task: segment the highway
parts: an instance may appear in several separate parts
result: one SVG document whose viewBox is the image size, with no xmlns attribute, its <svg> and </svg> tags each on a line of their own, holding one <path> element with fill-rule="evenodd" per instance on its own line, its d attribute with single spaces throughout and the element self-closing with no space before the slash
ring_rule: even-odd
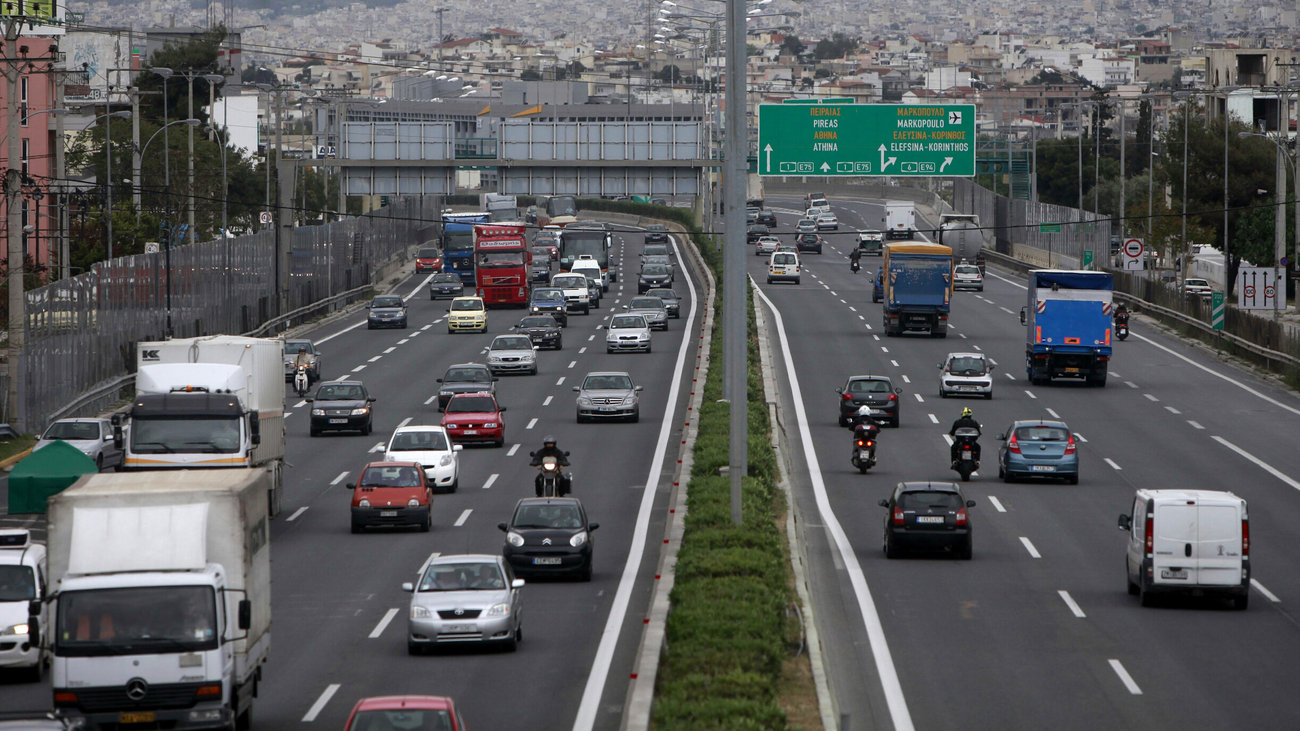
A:
<svg viewBox="0 0 1300 731">
<path fill-rule="evenodd" d="M 308 406 L 287 389 L 288 463 L 284 509 L 272 526 L 273 622 L 271 652 L 253 714 L 255 728 L 341 728 L 354 702 L 365 696 L 412 693 L 452 696 L 473 729 L 568 729 L 576 727 L 580 706 L 597 729 L 617 727 L 654 574 L 690 386 L 698 338 L 687 338 L 703 314 L 695 298 L 701 287 L 680 274 L 674 286 L 683 298 L 681 319 L 670 320 L 669 331 L 655 333 L 651 354 L 606 354 L 601 324 L 635 293 L 641 234 L 615 232 L 611 260 L 622 263 L 622 273 L 590 316 L 571 316 L 561 351 L 538 351 L 539 375 L 500 377 L 497 399 L 507 407 L 505 448 L 466 447 L 462 454 L 459 492 L 435 495 L 433 532 L 380 530 L 352 536 L 349 526 L 350 485 L 366 462 L 380 458 L 391 430 L 403 424 L 439 423 L 436 380 L 449 364 L 483 360 L 488 342 L 523 317 L 525 310 L 491 309 L 487 334 L 448 334 L 444 320 L 448 300 L 429 301 L 425 275 L 405 280 L 392 291 L 408 296 L 409 330 L 366 330 L 364 309 L 308 333 L 323 354 L 323 378 L 361 378 L 376 398 L 374 434 L 308 436 Z M 534 494 L 528 455 L 550 433 L 572 454 L 574 490 L 594 522 L 595 576 L 590 583 L 529 580 L 524 591 L 523 641 L 516 654 L 467 648 L 409 657 L 405 641 L 408 595 L 399 584 L 412 580 L 430 553 L 500 552 L 505 537 L 496 525 L 509 519 L 517 499 Z M 640 423 L 576 424 L 573 387 L 591 370 L 627 370 L 642 387 Z M 3 685 L 0 707 L 49 708 L 49 680 L 40 684 Z"/>
<path fill-rule="evenodd" d="M 1300 630 L 1291 607 L 1300 600 L 1300 572 L 1284 548 L 1300 518 L 1300 459 L 1292 439 L 1300 402 L 1295 395 L 1134 318 L 1132 338 L 1117 345 L 1105 389 L 1067 383 L 1031 388 L 1024 377 L 1024 331 L 1017 314 L 1027 295 L 1021 277 L 989 265 L 985 292 L 956 294 L 947 339 L 913 335 L 885 339 L 869 287 L 880 260 L 863 256 L 861 273 L 851 274 L 846 256 L 854 236 L 828 232 L 824 255 L 801 255 L 806 274 L 800 285 L 764 284 L 765 258 L 751 257 L 750 273 L 777 316 L 767 318 L 782 384 L 780 402 L 789 437 L 794 489 L 804 524 L 813 590 L 833 694 L 853 728 L 1185 728 L 1298 727 L 1300 715 L 1286 691 L 1300 655 Z M 1248 611 L 1237 613 L 1215 599 L 1175 599 L 1146 610 L 1126 593 L 1122 568 L 1125 538 L 1115 524 L 1137 487 L 1230 489 L 1250 501 L 1253 575 L 1257 579 Z M 955 480 L 943 435 L 964 405 L 984 424 L 984 469 L 965 486 L 973 507 L 974 561 L 927 557 L 886 561 L 880 546 L 885 511 L 876 504 L 901 480 Z M 995 436 L 1017 418 L 1063 418 L 1079 437 L 1081 484 L 1005 484 L 996 479 Z M 836 389 L 849 374 L 888 374 L 902 390 L 901 428 L 881 433 L 878 466 L 862 476 L 849 463 L 850 431 L 836 426 Z M 948 351 L 981 350 L 998 364 L 993 400 L 939 399 L 937 365 Z M 879 203 L 832 199 L 833 209 L 846 229 L 879 228 Z M 769 198 L 784 231 L 794 222 L 798 199 Z"/>
</svg>

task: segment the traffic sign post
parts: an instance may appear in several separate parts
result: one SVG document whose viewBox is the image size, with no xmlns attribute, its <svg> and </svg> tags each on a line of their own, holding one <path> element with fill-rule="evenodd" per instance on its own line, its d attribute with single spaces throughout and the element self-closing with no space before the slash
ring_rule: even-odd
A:
<svg viewBox="0 0 1300 731">
<path fill-rule="evenodd" d="M 763 104 L 759 106 L 758 167 L 759 175 L 872 176 L 924 177 L 928 176 L 975 176 L 975 105 L 805 104 Z"/>
<path fill-rule="evenodd" d="M 1225 294 L 1221 291 L 1213 291 L 1211 297 L 1212 306 L 1211 319 L 1211 324 L 1213 330 L 1224 330 Z"/>
<path fill-rule="evenodd" d="M 1060 223 L 1039 223 L 1039 233 L 1061 233 L 1062 228 Z"/>
<path fill-rule="evenodd" d="M 1139 271 L 1143 269 L 1144 240 L 1140 238 L 1128 238 L 1123 243 L 1121 249 L 1124 256 L 1124 271 Z"/>
<path fill-rule="evenodd" d="M 1274 309 L 1277 292 L 1277 283 L 1274 270 L 1270 267 L 1240 267 L 1238 274 L 1238 307 L 1242 309 L 1257 310 L 1269 310 Z"/>
<path fill-rule="evenodd" d="M 1092 269 L 1094 257 L 1094 253 L 1092 249 L 1084 249 L 1082 259 L 1082 269 Z"/>
</svg>

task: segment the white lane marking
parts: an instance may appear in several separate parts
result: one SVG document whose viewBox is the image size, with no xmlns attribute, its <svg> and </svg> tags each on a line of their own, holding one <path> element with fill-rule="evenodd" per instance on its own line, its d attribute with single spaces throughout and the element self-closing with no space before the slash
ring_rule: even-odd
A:
<svg viewBox="0 0 1300 731">
<path fill-rule="evenodd" d="M 426 331 L 428 330 L 432 327 L 433 323 L 432 323 L 424 325 L 420 328 L 420 332 Z"/>
<path fill-rule="evenodd" d="M 538 420 L 535 416 L 528 423 L 525 428 L 530 430 L 534 428 Z"/>
<path fill-rule="evenodd" d="M 1258 458 L 1227 440 L 1214 434 L 1211 438 L 1230 449 L 1267 472 L 1294 489 L 1300 490 L 1300 483 L 1286 475 L 1269 464 Z"/>
<path fill-rule="evenodd" d="M 997 511 L 1003 513 L 1007 512 L 1005 508 L 998 499 L 994 496 L 988 494 L 987 498 Z"/>
<path fill-rule="evenodd" d="M 391 346 L 383 351 L 384 354 L 389 354 L 395 351 L 396 350 L 396 346 Z"/>
<path fill-rule="evenodd" d="M 368 363 L 372 363 L 382 358 L 382 355 L 377 355 L 368 359 Z"/>
<path fill-rule="evenodd" d="M 891 364 L 895 367 L 899 367 L 899 363 L 895 360 L 892 360 L 891 358 Z"/>
<path fill-rule="evenodd" d="M 1203 430 L 1206 428 L 1197 422 L 1193 420 L 1188 420 L 1187 423 L 1197 430 Z"/>
<path fill-rule="evenodd" d="M 974 350 L 978 351 L 982 351 L 982 347 L 977 344 L 975 345 L 973 345 Z"/>
<path fill-rule="evenodd" d="M 1032 399 L 1036 400 L 1037 398 L 1035 394 L 1032 391 L 1028 390 L 1023 391 L 1027 394 L 1030 399 Z"/>
<path fill-rule="evenodd" d="M 1177 409 L 1170 406 L 1163 407 L 1170 413 L 1174 415 L 1179 415 L 1182 413 Z"/>
<path fill-rule="evenodd" d="M 419 335 L 423 331 L 415 331 L 410 333 L 409 338 L 413 338 Z"/>
<path fill-rule="evenodd" d="M 1074 432 L 1074 437 L 1078 440 L 1083 443 L 1087 443 L 1088 441 L 1083 435 L 1077 432 Z"/>
<path fill-rule="evenodd" d="M 1125 381 L 1126 385 L 1131 388 L 1135 389 L 1139 388 L 1137 384 L 1131 381 Z"/>
<path fill-rule="evenodd" d="M 1257 590 L 1272 602 L 1277 603 L 1281 603 L 1280 599 L 1255 579 L 1251 577 L 1250 584 Z"/>
<path fill-rule="evenodd" d="M 1045 408 L 1046 412 L 1054 419 L 1060 420 L 1061 418 L 1057 412 L 1050 408 Z"/>
<path fill-rule="evenodd" d="M 1131 694 L 1136 695 L 1142 695 L 1142 691 L 1129 674 L 1118 659 L 1109 659 L 1108 662 L 1111 667 Z"/>
<path fill-rule="evenodd" d="M 1012 374 L 1008 373 L 1004 373 L 1004 375 L 1010 380 L 1015 382 L 1015 378 Z"/>
<path fill-rule="evenodd" d="M 352 369 L 351 372 L 354 373 L 358 372 L 366 368 L 367 366 L 366 364 L 362 364 Z"/>
<path fill-rule="evenodd" d="M 1058 594 L 1076 618 L 1086 618 L 1086 616 L 1082 609 L 1066 590 L 1058 590 Z"/>
<path fill-rule="evenodd" d="M 302 719 L 302 722 L 313 722 L 317 717 L 324 707 L 340 688 L 340 684 L 334 683 L 328 685 L 322 693 L 309 709 Z"/>
<path fill-rule="evenodd" d="M 935 414 L 931 413 L 928 416 L 932 422 L 932 423 L 936 424 L 940 423 L 938 419 Z"/>
<path fill-rule="evenodd" d="M 593 334 L 589 336 L 588 341 L 589 342 L 595 339 L 595 335 Z"/>
<path fill-rule="evenodd" d="M 369 453 L 373 453 L 383 451 L 385 447 L 385 443 L 379 442 L 374 445 L 368 450 Z"/>
<path fill-rule="evenodd" d="M 861 320 L 865 321 L 865 317 L 859 313 L 858 318 Z"/>
<path fill-rule="evenodd" d="M 1019 539 L 1031 557 L 1037 559 L 1041 558 L 1041 556 L 1033 544 L 1028 537 L 1021 536 Z"/>
<path fill-rule="evenodd" d="M 516 454 L 521 445 L 522 444 L 516 443 L 511 446 L 511 447 L 506 454 L 507 457 L 511 457 Z"/>
<path fill-rule="evenodd" d="M 291 522 L 299 517 L 308 510 L 309 506 L 302 506 L 286 519 L 286 522 Z"/>
<path fill-rule="evenodd" d="M 1181 354 L 1144 336 L 1134 334 L 1137 338 L 1174 356 L 1207 373 L 1226 381 L 1259 398 L 1266 402 L 1297 415 L 1300 415 L 1300 409 L 1282 403 L 1227 375 L 1220 373 Z"/>
<path fill-rule="evenodd" d="M 333 486 L 337 485 L 347 478 L 350 473 L 347 471 L 342 472 L 331 481 L 330 485 Z"/>
<path fill-rule="evenodd" d="M 408 341 L 409 343 L 409 338 L 404 338 L 398 341 L 398 345 L 402 345 L 407 343 Z"/>
<path fill-rule="evenodd" d="M 428 405 L 432 403 L 437 400 L 439 394 L 435 393 L 424 401 L 424 405 Z"/>
<path fill-rule="evenodd" d="M 579 349 L 579 354 L 584 354 L 587 350 L 586 346 L 584 346 Z"/>
<path fill-rule="evenodd" d="M 959 337 L 960 337 L 963 339 L 968 339 L 967 335 L 963 333 L 959 333 Z"/>
<path fill-rule="evenodd" d="M 918 402 L 924 403 L 924 399 L 922 395 L 919 393 L 915 393 L 917 394 L 913 394 Z"/>
<path fill-rule="evenodd" d="M 294 408 L 299 408 L 303 406 L 307 403 L 305 400 L 296 403 L 291 407 Z"/>
<path fill-rule="evenodd" d="M 482 486 L 482 489 L 489 489 L 499 477 L 498 473 L 494 473 L 490 475 Z"/>
<path fill-rule="evenodd" d="M 678 416 L 674 408 L 677 401 L 689 346 L 693 343 L 691 338 L 682 337 L 674 369 L 674 377 L 665 402 L 664 416 L 635 522 L 628 555 L 619 583 L 614 595 L 596 654 L 591 663 L 591 668 L 573 726 L 573 731 L 589 731 L 593 729 L 621 630 L 626 618 L 633 588 L 645 552 L 651 512 L 660 479 L 670 434 Z M 686 333 L 694 330 L 697 306 L 696 289 L 691 278 L 686 276 L 685 280 L 691 300 L 691 308 L 684 326 Z M 672 244 L 680 262 L 682 256 L 674 240 Z M 754 289 L 762 294 L 755 282 Z"/>
<path fill-rule="evenodd" d="M 544 400 L 542 404 L 544 407 L 550 405 L 553 399 L 553 396 L 549 395 L 544 399 Z"/>
<path fill-rule="evenodd" d="M 568 368 L 571 369 L 575 367 L 576 365 L 576 360 L 569 362 Z"/>
<path fill-rule="evenodd" d="M 889 353 L 889 349 L 887 347 L 883 346 L 881 348 L 881 352 L 884 353 Z"/>
<path fill-rule="evenodd" d="M 473 508 L 467 508 L 462 512 L 453 525 L 455 527 L 459 527 L 463 526 L 473 511 Z"/>
<path fill-rule="evenodd" d="M 856 313 L 857 311 L 853 306 L 849 306 L 849 310 Z"/>
<path fill-rule="evenodd" d="M 1149 393 L 1143 393 L 1144 397 L 1148 399 L 1149 401 L 1158 403 L 1159 399 L 1153 395 Z"/>
<path fill-rule="evenodd" d="M 954 441 L 953 437 L 948 434 L 943 434 L 942 436 L 945 441 L 950 448 L 953 445 Z"/>
<path fill-rule="evenodd" d="M 371 639 L 375 639 L 379 638 L 387 627 L 399 612 L 399 608 L 389 608 L 374 629 L 370 633 L 368 637 Z"/>
<path fill-rule="evenodd" d="M 810 430 L 798 379 L 791 378 L 789 384 L 795 411 L 800 443 L 807 463 L 809 476 L 819 513 L 835 548 L 845 566 L 867 634 L 868 643 L 895 731 L 912 731 L 914 726 L 888 644 L 888 640 L 858 556 L 831 506 Z M 782 356 L 788 373 L 796 372 L 788 340 L 780 312 L 762 290 L 756 288 L 757 293 L 771 313 L 776 323 Z"/>
<path fill-rule="evenodd" d="M 872 326 L 870 324 L 866 324 L 866 328 L 869 330 L 873 330 Z M 878 340 L 878 337 L 877 338 Z"/>
<path fill-rule="evenodd" d="M 1000 306 L 1000 309 L 1004 312 L 1008 314 L 1016 314 L 1011 310 L 1009 309 L 1004 306 Z"/>
<path fill-rule="evenodd" d="M 557 381 L 555 385 L 559 386 L 563 385 L 564 382 L 566 377 L 562 376 L 557 380 Z"/>
<path fill-rule="evenodd" d="M 413 417 L 407 417 L 398 424 L 396 428 L 402 428 L 408 425 L 413 419 Z"/>
<path fill-rule="evenodd" d="M 1111 459 L 1107 457 L 1108 458 L 1104 458 L 1104 461 L 1115 470 L 1119 471 L 1123 469 Z"/>
<path fill-rule="evenodd" d="M 906 375 L 905 374 L 901 376 L 901 377 L 904 383 L 908 383 L 909 384 L 911 383 L 910 378 Z"/>
</svg>

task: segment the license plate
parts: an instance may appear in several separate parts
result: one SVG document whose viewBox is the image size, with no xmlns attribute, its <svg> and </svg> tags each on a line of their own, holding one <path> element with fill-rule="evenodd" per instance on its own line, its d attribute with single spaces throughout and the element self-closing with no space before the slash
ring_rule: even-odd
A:
<svg viewBox="0 0 1300 731">
<path fill-rule="evenodd" d="M 1188 576 L 1186 569 L 1161 569 L 1161 578 L 1168 579 L 1186 579 Z"/>
<path fill-rule="evenodd" d="M 941 516 L 916 516 L 916 523 L 931 524 L 942 524 L 945 519 Z"/>
<path fill-rule="evenodd" d="M 381 511 L 380 514 L 381 517 L 397 517 L 397 510 L 387 510 L 385 511 Z"/>
<path fill-rule="evenodd" d="M 973 456 L 970 450 L 963 450 L 962 455 L 963 459 L 969 459 Z"/>
<path fill-rule="evenodd" d="M 472 624 L 450 624 L 443 627 L 443 631 L 449 633 L 468 633 L 477 631 L 476 625 Z"/>
<path fill-rule="evenodd" d="M 1081 370 L 1076 367 L 1066 367 L 1063 372 L 1070 373 L 1077 373 Z"/>
<path fill-rule="evenodd" d="M 870 458 L 870 450 L 859 450 L 859 459 L 866 460 Z"/>
<path fill-rule="evenodd" d="M 151 723 L 155 722 L 155 713 L 150 711 L 140 711 L 136 712 L 123 712 L 119 714 L 119 723 Z"/>
<path fill-rule="evenodd" d="M 598 407 L 598 412 L 613 412 L 617 411 L 617 407 L 611 406 L 602 406 Z"/>
<path fill-rule="evenodd" d="M 559 565 L 563 562 L 561 557 L 536 557 L 532 560 L 534 565 Z"/>
<path fill-rule="evenodd" d="M 1041 472 L 1051 472 L 1055 471 L 1055 466 L 1051 465 L 1033 465 L 1031 468 L 1032 471 Z"/>
<path fill-rule="evenodd" d="M 461 432 L 465 435 L 477 435 L 480 431 L 476 429 L 468 429 Z"/>
<path fill-rule="evenodd" d="M 335 424 L 343 424 L 347 423 L 347 419 L 343 418 L 331 418 L 328 423 Z"/>
</svg>

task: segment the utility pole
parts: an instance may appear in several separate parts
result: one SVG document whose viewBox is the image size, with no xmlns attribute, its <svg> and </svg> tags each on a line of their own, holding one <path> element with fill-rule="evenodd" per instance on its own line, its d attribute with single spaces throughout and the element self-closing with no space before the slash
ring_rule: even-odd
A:
<svg viewBox="0 0 1300 731">
<path fill-rule="evenodd" d="M 438 29 L 438 71 L 445 73 L 443 49 L 443 40 L 445 37 L 443 31 L 443 16 L 447 9 L 445 8 L 439 8 L 432 11 L 437 15 Z"/>
<path fill-rule="evenodd" d="M 22 64 L 17 43 L 23 20 L 22 16 L 5 18 L 4 73 L 7 84 L 6 101 L 7 166 L 4 188 L 7 220 L 8 307 L 7 388 L 6 415 L 10 424 L 18 431 L 23 431 L 23 413 L 19 385 L 21 378 L 20 362 L 25 344 L 24 279 L 24 265 L 20 200 L 21 196 L 19 82 Z"/>
<path fill-rule="evenodd" d="M 63 114 L 55 114 L 56 128 L 55 163 L 55 177 L 58 182 L 58 191 L 55 204 L 58 215 L 58 233 L 57 237 L 59 274 L 61 279 L 67 279 L 70 273 L 69 254 L 70 241 L 68 234 L 68 212 L 65 155 L 63 140 L 65 139 Z M 54 108 L 63 109 L 65 86 L 67 70 L 59 67 L 55 73 L 55 95 Z"/>
<path fill-rule="evenodd" d="M 742 480 L 747 470 L 747 346 L 747 283 L 744 210 L 746 193 L 748 132 L 746 122 L 746 60 L 745 5 L 737 0 L 731 0 L 726 8 L 727 42 L 726 57 L 724 187 L 723 297 L 724 393 L 729 402 L 729 473 L 732 522 L 738 525 L 742 524 Z"/>
</svg>

